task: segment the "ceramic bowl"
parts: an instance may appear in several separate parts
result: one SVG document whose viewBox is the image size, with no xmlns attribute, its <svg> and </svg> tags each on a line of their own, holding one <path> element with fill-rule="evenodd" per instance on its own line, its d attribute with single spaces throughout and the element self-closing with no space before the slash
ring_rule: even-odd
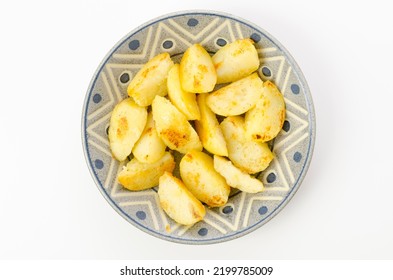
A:
<svg viewBox="0 0 393 280">
<path fill-rule="evenodd" d="M 83 106 L 82 121 L 82 140 L 85 157 L 93 179 L 99 190 L 111 206 L 126 220 L 138 228 L 154 236 L 170 241 L 191 244 L 202 244 L 222 242 L 240 237 L 262 226 L 276 215 L 290 200 L 296 192 L 304 178 L 311 160 L 315 138 L 315 116 L 310 92 L 302 72 L 288 51 L 273 37 L 257 25 L 239 17 L 221 12 L 203 11 L 185 11 L 165 15 L 145 23 L 122 38 L 109 52 L 99 66 L 90 83 Z M 163 52 L 168 52 L 174 61 L 178 61 L 189 46 L 195 43 L 200 43 L 212 54 L 222 47 L 238 38 L 252 38 L 255 42 L 261 64 L 258 73 L 262 80 L 272 80 L 278 87 L 284 96 L 286 105 L 286 119 L 282 129 L 272 145 L 275 158 L 267 169 L 257 176 L 265 186 L 263 193 L 251 194 L 241 192 L 233 193 L 224 207 L 207 209 L 205 220 L 192 226 L 183 226 L 175 223 L 165 214 L 159 205 L 157 187 L 146 191 L 134 192 L 128 191 L 118 184 L 116 177 L 122 165 L 111 156 L 107 135 L 111 111 L 118 102 L 127 97 L 127 85 L 144 63 L 157 54 Z"/>
</svg>

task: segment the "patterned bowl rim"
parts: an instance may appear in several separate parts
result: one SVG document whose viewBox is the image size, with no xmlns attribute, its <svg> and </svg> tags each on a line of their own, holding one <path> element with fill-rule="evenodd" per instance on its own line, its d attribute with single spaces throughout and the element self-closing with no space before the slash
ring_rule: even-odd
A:
<svg viewBox="0 0 393 280">
<path fill-rule="evenodd" d="M 316 132 L 316 123 L 315 112 L 311 94 L 307 83 L 303 73 L 294 59 L 287 49 L 276 39 L 269 33 L 257 25 L 247 20 L 235 15 L 224 12 L 212 10 L 185 10 L 165 14 L 150 20 L 138 26 L 121 38 L 107 53 L 95 71 L 88 87 L 83 104 L 81 123 L 81 134 L 84 156 L 91 175 L 100 192 L 105 199 L 118 214 L 131 224 L 144 232 L 161 239 L 177 243 L 202 245 L 220 243 L 236 239 L 245 235 L 257 229 L 268 222 L 280 212 L 292 198 L 299 188 L 304 179 L 310 165 L 315 144 Z M 285 55 L 297 74 L 306 99 L 310 122 L 309 129 L 310 139 L 307 151 L 307 156 L 298 178 L 290 191 L 278 206 L 263 219 L 256 223 L 241 230 L 235 231 L 231 234 L 226 236 L 200 240 L 182 238 L 164 235 L 154 231 L 147 227 L 133 221 L 106 193 L 93 169 L 87 145 L 86 119 L 89 99 L 93 88 L 100 72 L 116 50 L 128 39 L 143 29 L 160 21 L 171 18 L 186 15 L 202 15 L 222 17 L 233 20 L 252 28 L 265 35 L 267 39 L 277 46 Z"/>
</svg>

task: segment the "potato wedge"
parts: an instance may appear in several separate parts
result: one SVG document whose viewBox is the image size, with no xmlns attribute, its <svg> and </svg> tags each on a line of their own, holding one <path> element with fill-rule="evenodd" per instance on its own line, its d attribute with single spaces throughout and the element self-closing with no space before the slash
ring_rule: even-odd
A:
<svg viewBox="0 0 393 280">
<path fill-rule="evenodd" d="M 191 92 L 184 91 L 181 85 L 179 75 L 179 71 L 180 67 L 179 64 L 175 64 L 170 70 L 168 74 L 167 84 L 168 90 L 168 96 L 171 101 L 177 108 L 181 112 L 186 116 L 188 120 L 193 120 L 200 119 L 200 114 L 198 106 L 196 100 L 196 94 Z"/>
<path fill-rule="evenodd" d="M 204 148 L 211 153 L 216 155 L 227 156 L 228 154 L 226 143 L 217 119 L 215 115 L 206 104 L 207 93 L 197 95 L 197 101 L 201 117 L 200 120 L 195 120 L 195 127 Z"/>
<path fill-rule="evenodd" d="M 117 160 L 122 161 L 126 159 L 130 155 L 134 145 L 142 133 L 147 121 L 147 112 L 146 108 L 138 106 L 130 97 L 122 101 L 115 106 L 112 112 L 110 120 L 110 124 L 108 132 L 109 143 L 112 154 Z"/>
<path fill-rule="evenodd" d="M 234 188 L 236 188 L 244 192 L 251 193 L 257 193 L 263 191 L 264 187 L 263 183 L 257 179 L 251 176 L 247 173 L 234 166 L 232 162 L 220 156 L 214 155 L 214 167 L 217 172 L 224 177 L 228 185 Z"/>
<path fill-rule="evenodd" d="M 212 58 L 217 74 L 217 84 L 232 82 L 245 77 L 249 75 L 258 69 L 260 64 L 258 54 L 253 41 L 248 38 L 246 39 L 240 39 L 226 45 L 220 49 L 214 54 Z"/>
<path fill-rule="evenodd" d="M 175 169 L 175 164 L 174 157 L 167 151 L 162 158 L 157 161 L 153 163 L 144 163 L 140 162 L 135 158 L 128 162 L 126 166 L 122 168 L 124 169 L 118 174 L 118 180 L 120 184 L 129 190 L 136 191 L 148 189 L 157 186 L 159 182 L 159 178 L 166 172 L 171 172 Z"/>
<path fill-rule="evenodd" d="M 230 193 L 230 188 L 223 177 L 214 169 L 213 159 L 208 155 L 199 151 L 193 150 L 184 155 L 180 163 L 180 174 L 183 181 L 186 186 L 195 197 L 206 204 L 211 207 L 217 207 L 226 204 Z"/>
<path fill-rule="evenodd" d="M 152 112 L 158 134 L 166 145 L 171 149 L 184 154 L 193 149 L 201 151 L 202 149 L 202 145 L 196 132 L 186 118 L 166 97 L 156 96 L 152 104 Z"/>
<path fill-rule="evenodd" d="M 186 225 L 192 225 L 202 220 L 206 214 L 206 210 L 202 203 L 192 195 L 192 193 L 186 188 L 181 180 L 175 177 L 169 172 L 166 172 L 160 177 L 159 182 L 158 195 L 161 206 L 166 214 L 179 224 Z"/>
<path fill-rule="evenodd" d="M 285 118 L 286 113 L 285 110 L 285 102 L 281 93 L 275 85 L 275 84 L 270 81 L 264 81 L 263 94 L 256 104 L 256 106 L 246 113 L 245 118 L 246 133 L 249 138 L 257 141 L 266 142 L 276 137 L 282 128 Z"/>
<path fill-rule="evenodd" d="M 137 142 L 136 142 L 132 151 L 133 155 L 141 162 L 148 163 L 152 163 L 157 161 L 165 155 L 166 145 L 158 135 L 156 130 L 155 125 L 153 118 L 152 113 L 148 113 L 146 125 L 142 134 Z"/>
<path fill-rule="evenodd" d="M 206 102 L 212 111 L 217 114 L 223 116 L 229 116 L 240 115 L 244 113 L 253 107 L 260 98 L 262 93 L 263 83 L 256 72 L 246 77 L 230 84 L 215 91 L 208 95 Z"/>
<path fill-rule="evenodd" d="M 234 165 L 243 171 L 249 174 L 254 174 L 267 168 L 274 157 L 267 144 L 265 143 L 253 141 L 247 138 L 245 134 L 244 121 L 242 117 L 238 116 L 231 116 L 226 118 L 221 122 L 220 126 L 227 144 L 228 156 Z"/>
<path fill-rule="evenodd" d="M 156 95 L 163 96 L 167 95 L 167 76 L 170 69 L 174 64 L 170 57 L 169 53 L 161 53 L 154 57 L 145 64 L 139 71 L 131 81 L 128 86 L 127 91 L 129 96 L 132 97 L 139 106 L 150 106 L 153 100 Z"/>
<path fill-rule="evenodd" d="M 216 84 L 217 78 L 216 71 L 212 61 L 211 57 L 207 51 L 199 44 L 194 44 L 185 51 L 187 52 L 184 53 L 180 63 L 180 79 L 182 87 L 185 91 L 196 93 L 202 93 L 209 92 L 213 90 Z"/>
</svg>

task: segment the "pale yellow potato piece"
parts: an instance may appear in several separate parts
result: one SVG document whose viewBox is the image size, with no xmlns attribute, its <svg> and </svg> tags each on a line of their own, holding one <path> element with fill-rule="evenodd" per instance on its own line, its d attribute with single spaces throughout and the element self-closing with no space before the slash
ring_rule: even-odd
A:
<svg viewBox="0 0 393 280">
<path fill-rule="evenodd" d="M 197 96 L 197 101 L 201 117 L 200 120 L 195 120 L 195 128 L 198 134 L 204 148 L 208 151 L 213 154 L 224 156 L 228 156 L 228 153 L 225 140 L 218 121 L 215 115 L 206 104 L 206 98 L 208 94 L 204 93 Z"/>
<path fill-rule="evenodd" d="M 257 193 L 263 191 L 264 187 L 263 183 L 257 179 L 251 176 L 247 173 L 234 166 L 231 161 L 219 156 L 214 155 L 214 167 L 217 172 L 225 178 L 228 185 L 232 187 L 248 193 Z"/>
<path fill-rule="evenodd" d="M 168 92 L 168 96 L 171 101 L 177 108 L 181 112 L 186 116 L 188 120 L 193 120 L 200 119 L 200 114 L 198 106 L 196 100 L 196 95 L 195 93 L 184 91 L 180 83 L 179 72 L 180 67 L 179 64 L 175 64 L 170 70 L 168 76 L 167 82 Z"/>
<path fill-rule="evenodd" d="M 136 142 L 132 151 L 133 154 L 140 162 L 151 163 L 155 162 L 165 155 L 166 145 L 158 135 L 156 130 L 155 125 L 153 118 L 152 113 L 148 113 L 146 125 L 142 134 L 137 142 Z"/>
<path fill-rule="evenodd" d="M 166 172 L 160 177 L 159 182 L 158 195 L 161 206 L 166 214 L 175 221 L 180 224 L 185 225 L 192 225 L 202 220 L 206 214 L 206 210 L 202 203 L 197 199 L 193 195 L 185 186 L 181 180 L 175 177 L 169 172 Z"/>
<path fill-rule="evenodd" d="M 219 115 L 224 116 L 229 116 L 240 115 L 244 113 L 253 107 L 260 98 L 262 93 L 263 83 L 256 72 L 244 78 L 234 82 L 211 93 L 207 96 L 206 102 L 213 112 Z"/>
<path fill-rule="evenodd" d="M 264 170 L 267 168 L 274 157 L 274 155 L 270 150 L 267 144 L 265 143 L 253 141 L 247 138 L 245 134 L 244 121 L 241 116 L 231 116 L 226 118 L 221 122 L 220 126 L 227 144 L 228 156 L 234 165 L 250 175 Z"/>
<path fill-rule="evenodd" d="M 131 98 L 126 98 L 115 106 L 112 112 L 110 120 L 110 124 L 108 132 L 109 144 L 112 155 L 119 161 L 123 161 L 130 155 L 134 145 L 142 133 L 147 121 L 147 112 L 146 108 L 138 106 Z"/>
<path fill-rule="evenodd" d="M 130 190 L 134 191 L 138 191 L 148 189 L 157 186 L 159 182 L 159 178 L 166 172 L 171 172 L 175 169 L 175 164 L 174 157 L 167 151 L 162 158 L 157 161 L 153 163 L 144 163 L 140 162 L 135 158 L 128 162 L 126 166 L 122 168 L 124 169 L 118 174 L 118 180 L 121 185 Z"/>
<path fill-rule="evenodd" d="M 168 73 L 170 69 L 174 64 L 170 57 L 169 53 L 161 53 L 154 57 L 145 64 L 139 71 L 131 81 L 128 86 L 127 91 L 129 96 L 133 98 L 138 105 L 143 106 L 150 106 L 153 100 L 156 95 L 163 96 L 167 95 L 167 79 Z"/>
<path fill-rule="evenodd" d="M 257 102 L 255 107 L 248 111 L 245 116 L 245 124 L 247 136 L 256 141 L 266 142 L 276 137 L 281 130 L 284 122 L 286 113 L 285 108 L 285 102 L 281 93 L 275 85 L 275 84 L 270 81 L 264 81 L 263 92 L 261 98 Z"/>
<path fill-rule="evenodd" d="M 230 188 L 223 177 L 214 169 L 213 159 L 208 155 L 199 151 L 193 150 L 184 155 L 180 163 L 180 174 L 183 181 L 186 186 L 195 197 L 206 204 L 211 207 L 218 207 L 226 204 L 230 193 Z"/>
<path fill-rule="evenodd" d="M 247 38 L 248 39 L 240 39 L 226 45 L 220 49 L 213 55 L 212 59 L 216 70 L 217 76 L 217 84 L 232 82 L 245 77 L 252 73 L 258 69 L 260 64 L 258 54 L 256 49 L 251 39 Z"/>
<path fill-rule="evenodd" d="M 166 145 L 171 149 L 184 154 L 193 149 L 201 151 L 203 147 L 196 132 L 187 119 L 166 97 L 156 96 L 152 104 L 152 112 L 158 134 Z"/>
<path fill-rule="evenodd" d="M 196 93 L 202 93 L 209 92 L 213 90 L 216 84 L 217 78 L 216 71 L 212 61 L 211 57 L 207 51 L 199 44 L 194 44 L 185 51 L 187 52 L 184 53 L 180 63 L 180 79 L 182 87 L 185 91 Z"/>
</svg>

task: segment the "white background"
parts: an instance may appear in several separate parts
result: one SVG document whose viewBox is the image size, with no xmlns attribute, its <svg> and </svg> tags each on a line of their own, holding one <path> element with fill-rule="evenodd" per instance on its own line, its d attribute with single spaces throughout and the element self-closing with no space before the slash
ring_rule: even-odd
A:
<svg viewBox="0 0 393 280">
<path fill-rule="evenodd" d="M 0 132 L 0 259 L 300 259 L 393 259 L 393 185 L 392 142 L 393 18 L 387 1 L 261 1 L 234 0 L 220 1 L 82 1 L 53 3 L 38 1 L 2 1 L 0 5 Z M 147 21 L 163 14 L 188 9 L 210 9 L 230 13 L 255 23 L 270 33 L 290 51 L 304 73 L 312 93 L 317 119 L 317 138 L 312 162 L 302 186 L 284 210 L 263 227 L 239 239 L 215 245 L 195 246 L 176 244 L 153 237 L 135 228 L 116 213 L 100 194 L 90 175 L 83 154 L 81 140 L 81 117 L 83 102 L 90 80 L 101 60 L 115 43 L 130 31 Z"/>
</svg>

